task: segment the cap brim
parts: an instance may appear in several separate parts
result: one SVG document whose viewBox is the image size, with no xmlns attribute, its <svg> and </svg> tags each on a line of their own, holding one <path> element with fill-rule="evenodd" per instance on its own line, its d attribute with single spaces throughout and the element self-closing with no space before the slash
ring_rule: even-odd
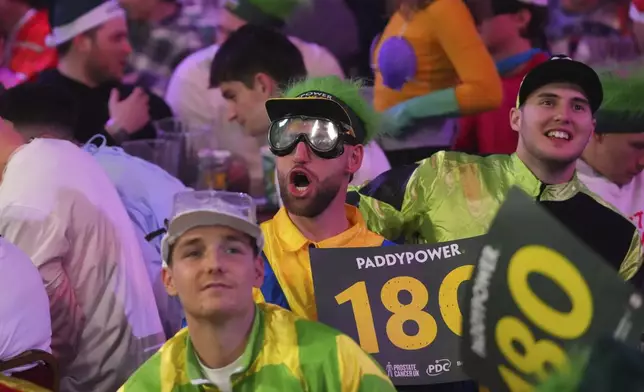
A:
<svg viewBox="0 0 644 392">
<path fill-rule="evenodd" d="M 267 101 L 265 105 L 270 121 L 276 121 L 292 115 L 299 116 L 316 117 L 344 123 L 349 125 L 353 125 L 350 116 L 340 104 L 331 100 L 322 98 L 274 98 Z"/>
<path fill-rule="evenodd" d="M 204 210 L 199 210 L 181 214 L 172 219 L 168 226 L 168 237 L 175 238 L 196 227 L 209 226 L 226 226 L 244 233 L 256 239 L 260 250 L 263 246 L 263 238 L 261 229 L 258 225 L 241 218 L 231 215 L 219 212 Z"/>
<path fill-rule="evenodd" d="M 601 105 L 603 98 L 603 89 L 599 78 L 596 72 L 590 67 L 580 62 L 568 60 L 550 60 L 539 65 L 527 74 L 521 85 L 519 93 L 519 105 L 524 104 L 530 95 L 543 86 L 553 83 L 568 83 L 579 86 L 586 96 L 591 107 L 593 113 L 597 111 Z"/>
</svg>

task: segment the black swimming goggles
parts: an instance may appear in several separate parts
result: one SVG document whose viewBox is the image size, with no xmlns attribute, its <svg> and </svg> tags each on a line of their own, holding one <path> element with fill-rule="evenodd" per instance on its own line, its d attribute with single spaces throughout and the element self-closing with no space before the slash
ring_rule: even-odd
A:
<svg viewBox="0 0 644 392">
<path fill-rule="evenodd" d="M 358 140 L 354 135 L 354 131 L 349 125 L 323 118 L 302 116 L 288 116 L 272 122 L 269 129 L 269 146 L 272 153 L 277 156 L 286 156 L 293 152 L 300 142 L 305 142 L 314 153 L 321 158 L 326 159 L 333 159 L 343 154 L 344 150 L 344 144 L 352 145 L 356 145 L 360 144 Z"/>
</svg>

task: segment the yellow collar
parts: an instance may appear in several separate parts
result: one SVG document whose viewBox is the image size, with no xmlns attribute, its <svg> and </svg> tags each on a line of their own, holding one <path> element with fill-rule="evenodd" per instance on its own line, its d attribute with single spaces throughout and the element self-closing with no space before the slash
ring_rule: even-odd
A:
<svg viewBox="0 0 644 392">
<path fill-rule="evenodd" d="M 516 153 L 511 155 L 511 169 L 514 174 L 517 185 L 533 197 L 539 196 L 540 201 L 564 201 L 570 199 L 585 188 L 578 178 L 576 170 L 571 181 L 565 183 L 552 185 L 542 183 L 521 160 Z M 543 190 L 542 185 L 546 185 Z"/>
<path fill-rule="evenodd" d="M 351 205 L 345 204 L 345 208 L 346 218 L 349 222 L 350 226 L 347 230 L 335 236 L 316 243 L 311 241 L 303 235 L 290 219 L 284 207 L 281 208 L 273 218 L 276 236 L 282 249 L 290 252 L 294 252 L 308 246 L 313 245 L 319 248 L 331 248 L 350 247 L 355 240 L 364 241 L 364 236 L 368 231 L 364 220 L 358 209 Z"/>
</svg>

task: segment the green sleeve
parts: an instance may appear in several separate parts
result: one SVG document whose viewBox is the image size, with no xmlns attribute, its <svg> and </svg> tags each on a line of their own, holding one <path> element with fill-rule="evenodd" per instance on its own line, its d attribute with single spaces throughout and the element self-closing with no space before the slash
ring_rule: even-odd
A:
<svg viewBox="0 0 644 392">
<path fill-rule="evenodd" d="M 620 267 L 619 272 L 620 276 L 626 280 L 630 280 L 634 278 L 637 273 L 642 274 L 642 263 L 643 259 L 642 248 L 642 238 L 640 232 L 634 227 L 634 232 L 629 249 Z"/>
<path fill-rule="evenodd" d="M 428 218 L 431 208 L 431 197 L 436 180 L 440 172 L 439 165 L 441 152 L 415 164 L 394 168 L 386 172 L 362 187 L 353 187 L 349 189 L 348 201 L 358 206 L 369 229 L 394 242 L 415 243 L 420 227 Z"/>
<path fill-rule="evenodd" d="M 454 88 L 449 88 L 430 93 L 426 95 L 416 97 L 400 103 L 387 110 L 386 113 L 396 129 L 397 130 L 411 130 L 410 126 L 415 122 L 426 118 L 439 117 L 458 117 L 460 113 L 459 105 Z"/>
<path fill-rule="evenodd" d="M 143 391 L 150 392 L 161 391 L 161 372 L 160 374 L 161 358 L 160 353 L 156 353 L 147 361 L 133 373 L 121 388 L 116 392 L 134 392 Z"/>
</svg>

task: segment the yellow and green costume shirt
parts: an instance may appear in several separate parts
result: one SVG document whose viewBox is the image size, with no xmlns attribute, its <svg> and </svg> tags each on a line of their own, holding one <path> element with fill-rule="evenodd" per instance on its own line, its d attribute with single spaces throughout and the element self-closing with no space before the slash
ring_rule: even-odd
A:
<svg viewBox="0 0 644 392">
<path fill-rule="evenodd" d="M 247 346 L 243 354 L 241 370 L 231 377 L 234 392 L 289 392 L 293 391 L 320 392 L 395 392 L 394 387 L 375 361 L 350 338 L 331 328 L 319 323 L 303 319 L 279 307 L 268 304 L 259 304 Z M 119 392 L 139 391 L 154 392 L 220 391 L 203 374 L 187 328 L 185 328 L 165 343 L 161 349 L 131 376 Z"/>
<path fill-rule="evenodd" d="M 5 376 L 0 372 L 0 392 L 50 392 L 50 390 L 43 388 L 32 383 L 24 380 Z"/>
<path fill-rule="evenodd" d="M 345 205 L 346 217 L 350 225 L 349 229 L 331 238 L 315 243 L 307 239 L 291 221 L 284 207 L 270 220 L 261 225 L 265 240 L 262 256 L 264 258 L 265 274 L 264 282 L 260 290 L 255 291 L 256 302 L 266 302 L 278 305 L 310 320 L 317 320 L 317 315 L 309 253 L 309 249 L 313 247 L 321 248 L 370 247 L 388 246 L 394 244 L 368 229 L 359 211 L 353 206 Z"/>
<path fill-rule="evenodd" d="M 517 186 L 533 198 L 587 245 L 618 271 L 622 277 L 640 286 L 644 275 L 641 271 L 642 251 L 639 236 L 636 227 L 614 208 L 590 191 L 575 177 L 568 183 L 553 185 L 543 184 L 516 155 L 493 155 L 485 157 L 442 151 L 414 165 L 392 169 L 361 188 L 350 188 L 347 201 L 358 205 L 370 229 L 390 239 L 408 243 L 432 243 L 456 240 L 485 234 L 511 187 Z"/>
</svg>

